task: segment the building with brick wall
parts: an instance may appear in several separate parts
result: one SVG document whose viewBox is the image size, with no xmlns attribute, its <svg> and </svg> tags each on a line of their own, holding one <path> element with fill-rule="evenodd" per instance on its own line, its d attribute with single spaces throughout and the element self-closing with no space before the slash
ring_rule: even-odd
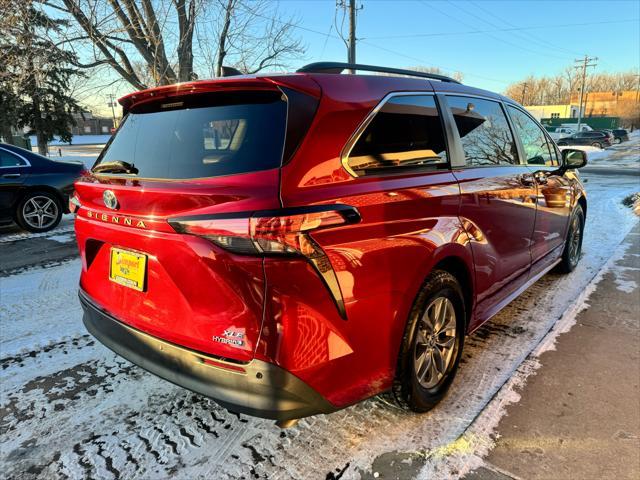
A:
<svg viewBox="0 0 640 480">
<path fill-rule="evenodd" d="M 110 134 L 114 124 L 112 118 L 95 116 L 90 112 L 84 112 L 80 113 L 77 113 L 73 115 L 77 124 L 72 127 L 72 133 L 74 136 L 79 135 L 93 135 Z"/>
</svg>

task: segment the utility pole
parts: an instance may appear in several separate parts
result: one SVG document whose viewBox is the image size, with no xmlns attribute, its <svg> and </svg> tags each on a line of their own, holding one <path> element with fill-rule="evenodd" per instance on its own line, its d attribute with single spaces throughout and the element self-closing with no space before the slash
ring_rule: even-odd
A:
<svg viewBox="0 0 640 480">
<path fill-rule="evenodd" d="M 109 105 L 111 108 L 112 112 L 112 116 L 113 128 L 117 128 L 116 121 L 115 108 L 115 102 L 114 95 L 112 94 L 108 94 L 109 98 Z"/>
<path fill-rule="evenodd" d="M 585 91 L 586 75 L 586 71 L 588 67 L 595 67 L 597 63 L 588 63 L 590 62 L 594 62 L 599 59 L 596 57 L 588 57 L 586 54 L 583 59 L 577 59 L 574 61 L 578 64 L 574 67 L 582 70 L 581 75 L 581 84 L 579 100 L 579 107 L 577 129 L 579 133 L 581 130 L 581 124 L 583 112 L 583 100 Z M 585 108 L 586 111 L 586 105 Z"/>
<path fill-rule="evenodd" d="M 523 84 L 522 94 L 521 101 L 521 105 L 524 105 L 525 96 L 527 87 L 527 83 L 526 80 Z"/>
<path fill-rule="evenodd" d="M 347 47 L 348 55 L 347 62 L 351 64 L 356 64 L 356 44 L 357 40 L 356 33 L 356 25 L 357 11 L 362 9 L 362 6 L 358 7 L 357 4 L 357 0 L 336 0 L 336 8 L 340 8 L 348 10 L 349 24 L 349 32 L 348 39 L 346 39 L 340 34 Z M 355 70 L 349 68 L 349 73 L 355 74 Z"/>
<path fill-rule="evenodd" d="M 356 5 L 355 0 L 349 0 L 349 35 L 348 58 L 348 62 L 352 64 L 356 64 Z"/>
</svg>

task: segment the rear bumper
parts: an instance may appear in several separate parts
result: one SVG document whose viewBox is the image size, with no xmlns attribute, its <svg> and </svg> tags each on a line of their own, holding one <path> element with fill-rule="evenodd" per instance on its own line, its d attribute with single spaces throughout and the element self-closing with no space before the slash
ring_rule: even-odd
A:
<svg viewBox="0 0 640 480">
<path fill-rule="evenodd" d="M 211 398 L 223 406 L 233 411 L 275 420 L 286 420 L 300 418 L 319 413 L 329 413 L 336 410 L 326 399 L 297 377 L 275 365 L 255 359 L 245 364 L 230 363 L 216 357 L 178 346 L 123 324 L 95 303 L 87 294 L 80 290 L 79 295 L 84 312 L 83 321 L 88 331 L 102 343 L 119 355 L 150 372 L 177 385 Z"/>
</svg>

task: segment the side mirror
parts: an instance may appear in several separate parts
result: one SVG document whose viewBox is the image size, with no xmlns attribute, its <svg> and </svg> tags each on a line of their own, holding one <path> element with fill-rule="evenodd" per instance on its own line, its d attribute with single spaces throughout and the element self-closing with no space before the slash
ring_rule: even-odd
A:
<svg viewBox="0 0 640 480">
<path fill-rule="evenodd" d="M 578 169 L 584 167 L 587 163 L 587 154 L 585 151 L 574 149 L 563 149 L 562 152 L 563 165 L 563 169 L 567 170 L 574 169 Z"/>
</svg>

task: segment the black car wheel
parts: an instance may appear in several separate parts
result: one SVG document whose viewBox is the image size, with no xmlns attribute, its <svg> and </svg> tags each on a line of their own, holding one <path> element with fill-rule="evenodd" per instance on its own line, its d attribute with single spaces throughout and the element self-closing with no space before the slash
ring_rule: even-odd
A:
<svg viewBox="0 0 640 480">
<path fill-rule="evenodd" d="M 591 145 L 591 146 L 602 149 L 603 148 L 601 143 L 597 142 L 593 142 Z"/>
<path fill-rule="evenodd" d="M 561 261 L 557 269 L 562 273 L 568 273 L 574 270 L 580 258 L 583 238 L 585 217 L 584 216 L 584 212 L 581 206 L 577 204 L 570 218 L 569 228 Z"/>
<path fill-rule="evenodd" d="M 62 206 L 60 200 L 53 194 L 49 192 L 38 191 L 29 193 L 19 202 L 16 213 L 16 220 L 20 227 L 31 232 L 46 232 L 56 227 L 60 222 L 62 215 Z"/>
<path fill-rule="evenodd" d="M 445 395 L 455 376 L 463 347 L 466 323 L 464 299 L 460 285 L 454 276 L 445 271 L 437 270 L 429 275 L 415 301 L 406 327 L 400 352 L 393 390 L 397 403 L 403 408 L 417 412 L 425 412 L 433 408 Z"/>
<path fill-rule="evenodd" d="M 619 137 L 615 137 L 614 139 L 614 143 L 617 144 L 618 144 L 622 143 L 622 139 Z"/>
<path fill-rule="evenodd" d="M 558 144 L 556 145 L 561 146 L 565 146 L 569 145 L 565 142 L 560 141 L 556 143 Z"/>
</svg>

